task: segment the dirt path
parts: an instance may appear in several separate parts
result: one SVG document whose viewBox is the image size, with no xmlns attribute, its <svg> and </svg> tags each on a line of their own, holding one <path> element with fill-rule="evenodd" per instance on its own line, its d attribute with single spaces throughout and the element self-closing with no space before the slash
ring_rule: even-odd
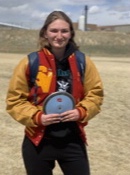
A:
<svg viewBox="0 0 130 175">
<path fill-rule="evenodd" d="M 91 175 L 130 175 L 130 89 L 129 91 L 130 79 L 129 77 L 130 73 L 130 58 L 99 58 L 92 58 L 96 65 L 101 75 L 104 84 L 105 94 L 104 104 L 103 104 L 101 113 L 89 122 L 89 124 L 86 128 L 86 134 L 87 132 L 89 146 L 88 147 L 88 152 L 90 161 L 91 171 Z M 24 55 L 8 54 L 0 54 L 0 94 L 0 102 L 1 106 L 0 111 L 1 120 L 0 143 L 0 175 L 25 175 L 25 173 L 21 156 L 21 143 L 23 138 L 23 134 L 24 126 L 20 125 L 15 121 L 6 113 L 5 108 L 5 99 L 10 76 L 11 76 L 14 67 Z M 57 165 L 54 171 L 54 175 L 63 175 Z"/>
</svg>

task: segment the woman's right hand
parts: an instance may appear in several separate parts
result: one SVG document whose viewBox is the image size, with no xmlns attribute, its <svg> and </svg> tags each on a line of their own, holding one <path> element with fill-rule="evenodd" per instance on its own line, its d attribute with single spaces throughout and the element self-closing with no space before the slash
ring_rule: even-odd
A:
<svg viewBox="0 0 130 175">
<path fill-rule="evenodd" d="M 43 126 L 46 126 L 51 124 L 60 123 L 61 119 L 60 115 L 58 114 L 42 114 L 41 118 L 41 122 Z"/>
</svg>

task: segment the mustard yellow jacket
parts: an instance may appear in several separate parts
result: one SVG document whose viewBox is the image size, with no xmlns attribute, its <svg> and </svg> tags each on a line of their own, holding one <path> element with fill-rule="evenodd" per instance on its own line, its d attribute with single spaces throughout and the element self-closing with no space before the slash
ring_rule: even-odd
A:
<svg viewBox="0 0 130 175">
<path fill-rule="evenodd" d="M 15 120 L 28 127 L 37 127 L 33 120 L 33 116 L 40 110 L 42 110 L 40 106 L 35 106 L 30 102 L 27 100 L 29 93 L 29 89 L 26 75 L 25 73 L 27 69 L 28 65 L 28 57 L 24 57 L 16 67 L 14 70 L 12 77 L 10 81 L 6 99 L 7 106 L 6 109 L 7 111 Z M 101 79 L 99 74 L 94 64 L 91 59 L 87 57 L 86 60 L 86 69 L 84 79 L 84 88 L 85 96 L 83 100 L 79 102 L 76 106 L 81 106 L 85 108 L 86 110 L 86 117 L 82 120 L 79 122 L 84 123 L 85 123 L 99 113 L 101 109 L 100 107 L 101 107 L 103 100 L 103 87 Z"/>
</svg>

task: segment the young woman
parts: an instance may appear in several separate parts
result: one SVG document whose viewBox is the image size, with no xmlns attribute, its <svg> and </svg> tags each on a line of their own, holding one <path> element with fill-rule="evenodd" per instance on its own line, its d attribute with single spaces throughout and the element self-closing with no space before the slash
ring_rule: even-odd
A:
<svg viewBox="0 0 130 175">
<path fill-rule="evenodd" d="M 103 100 L 103 89 L 101 80 L 98 72 L 93 63 L 89 58 L 85 58 L 86 69 L 85 69 L 83 82 L 82 82 L 80 73 L 78 67 L 75 52 L 79 49 L 74 40 L 75 34 L 71 20 L 63 11 L 53 11 L 47 18 L 39 34 L 39 40 L 41 48 L 37 51 L 39 62 L 38 71 L 34 86 L 30 84 L 30 69 L 28 56 L 22 59 L 15 69 L 9 85 L 7 96 L 7 112 L 16 120 L 25 126 L 25 137 L 22 146 L 22 153 L 27 175 L 52 175 L 52 174 L 56 159 L 64 174 L 65 175 L 89 175 L 90 173 L 89 163 L 87 153 L 85 133 L 83 127 L 87 125 L 88 121 L 100 112 L 100 107 Z M 45 108 L 44 103 L 50 94 L 55 94 L 55 92 L 63 92 L 71 95 L 72 102 L 74 99 L 74 108 L 66 110 L 61 113 L 57 111 L 49 113 L 45 112 Z M 49 106 L 49 110 L 53 109 L 57 103 L 53 102 Z M 64 106 L 71 106 L 64 102 Z M 62 101 L 58 97 L 57 101 Z"/>
</svg>

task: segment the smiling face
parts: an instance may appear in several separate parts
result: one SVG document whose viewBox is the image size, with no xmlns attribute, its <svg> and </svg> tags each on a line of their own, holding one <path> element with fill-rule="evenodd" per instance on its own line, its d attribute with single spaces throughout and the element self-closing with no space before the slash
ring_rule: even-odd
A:
<svg viewBox="0 0 130 175">
<path fill-rule="evenodd" d="M 61 49 L 65 49 L 71 37 L 70 25 L 65 20 L 61 19 L 56 19 L 56 20 L 49 24 L 47 28 L 44 37 L 45 35 L 45 37 L 48 41 L 51 46 L 52 50 Z"/>
</svg>

